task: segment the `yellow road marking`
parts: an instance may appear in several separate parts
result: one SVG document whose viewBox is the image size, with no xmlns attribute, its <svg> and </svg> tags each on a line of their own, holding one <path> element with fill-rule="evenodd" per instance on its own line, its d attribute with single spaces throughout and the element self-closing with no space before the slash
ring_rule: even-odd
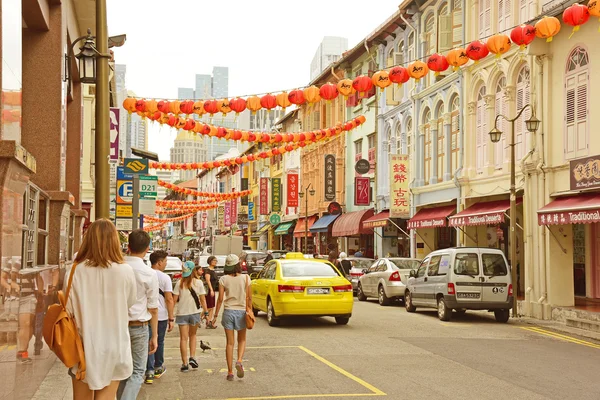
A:
<svg viewBox="0 0 600 400">
<path fill-rule="evenodd" d="M 381 396 L 386 394 L 367 393 L 365 394 L 348 393 L 346 394 L 319 394 L 297 395 L 268 396 L 248 397 L 232 398 L 228 398 L 225 400 L 268 400 L 281 399 L 304 398 L 314 398 L 321 397 L 325 398 L 342 397 L 360 397 Z"/>
<path fill-rule="evenodd" d="M 556 339 L 565 341 L 585 346 L 597 349 L 600 349 L 600 345 L 590 342 L 565 335 L 535 327 L 520 327 L 522 329 L 543 335 L 555 338 Z"/>
<path fill-rule="evenodd" d="M 294 348 L 298 348 L 298 346 L 253 346 L 255 347 L 250 346 L 245 348 L 247 349 L 275 349 Z M 169 347 L 164 348 L 167 350 L 178 350 L 181 348 L 177 347 L 173 348 Z M 225 350 L 225 348 L 217 348 L 213 347 L 212 350 Z"/>
</svg>

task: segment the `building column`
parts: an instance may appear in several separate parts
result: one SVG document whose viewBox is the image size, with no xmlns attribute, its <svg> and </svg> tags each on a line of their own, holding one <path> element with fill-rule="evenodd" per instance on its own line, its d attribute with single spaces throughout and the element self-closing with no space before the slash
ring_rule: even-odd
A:
<svg viewBox="0 0 600 400">
<path fill-rule="evenodd" d="M 475 101 L 467 103 L 467 109 L 468 117 L 463 125 L 463 143 L 458 145 L 462 145 L 465 147 L 464 152 L 465 156 L 464 163 L 465 175 L 472 178 L 476 176 L 477 172 L 476 163 L 476 155 L 477 151 L 476 144 L 476 115 L 477 103 Z M 468 140 L 466 133 L 470 131 L 470 135 L 471 140 Z"/>
<path fill-rule="evenodd" d="M 417 173 L 416 186 L 424 186 L 424 158 L 425 136 L 424 134 L 425 130 L 424 125 L 420 125 L 418 129 L 418 134 L 416 146 L 416 167 Z"/>
<path fill-rule="evenodd" d="M 483 138 L 486 142 L 486 155 L 487 161 L 484 165 L 484 170 L 486 170 L 489 177 L 495 172 L 495 166 L 493 162 L 490 161 L 494 159 L 494 151 L 495 149 L 488 134 L 493 128 L 496 115 L 494 105 L 495 99 L 495 95 L 485 95 L 484 98 L 486 112 L 487 118 L 487 132 L 484 132 Z"/>
<path fill-rule="evenodd" d="M 445 158 L 444 160 L 445 162 L 443 178 L 444 181 L 448 181 L 452 179 L 452 175 L 455 171 L 452 171 L 452 140 L 451 133 L 452 129 L 451 120 L 451 113 L 447 113 L 443 115 L 443 127 L 445 138 Z"/>
<path fill-rule="evenodd" d="M 438 148 L 438 125 L 437 121 L 430 121 L 429 123 L 430 127 L 432 140 L 431 153 L 431 174 L 429 184 L 433 185 L 438 183 L 438 153 L 439 149 Z"/>
</svg>

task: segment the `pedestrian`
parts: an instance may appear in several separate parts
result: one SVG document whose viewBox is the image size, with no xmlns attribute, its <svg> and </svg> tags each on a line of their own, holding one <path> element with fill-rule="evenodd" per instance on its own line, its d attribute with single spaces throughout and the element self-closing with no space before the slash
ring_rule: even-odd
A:
<svg viewBox="0 0 600 400">
<path fill-rule="evenodd" d="M 201 323 L 200 308 L 202 308 L 204 317 L 208 316 L 204 286 L 200 280 L 202 268 L 197 266 L 191 261 L 186 261 L 183 266 L 182 277 L 178 282 L 173 290 L 174 300 L 177 305 L 176 322 L 179 328 L 180 340 L 180 353 L 182 361 L 181 372 L 188 372 L 190 365 L 195 371 L 199 366 L 195 358 L 196 354 L 196 335 L 198 327 Z M 188 345 L 189 347 L 189 359 L 188 356 Z"/>
<path fill-rule="evenodd" d="M 364 248 L 360 248 L 357 252 L 354 253 L 354 256 L 357 257 L 365 257 L 363 256 Z"/>
<path fill-rule="evenodd" d="M 237 355 L 236 369 L 238 378 L 244 378 L 244 370 L 242 362 L 246 346 L 246 312 L 252 312 L 251 305 L 250 279 L 248 275 L 242 274 L 239 259 L 236 255 L 232 254 L 227 256 L 224 269 L 224 274 L 219 281 L 219 296 L 216 308 L 214 320 L 215 321 L 222 306 L 224 306 L 223 316 L 221 322 L 225 330 L 226 340 L 226 360 L 228 369 L 227 380 L 231 382 L 234 378 L 233 371 L 233 352 L 235 339 L 234 334 L 237 331 L 238 350 Z"/>
<path fill-rule="evenodd" d="M 213 322 L 215 308 L 216 302 L 216 293 L 219 289 L 219 281 L 216 274 L 215 268 L 217 264 L 217 257 L 213 256 L 209 256 L 207 261 L 208 267 L 204 271 L 204 277 L 208 290 L 206 297 L 207 308 L 209 312 L 206 328 L 209 329 L 214 329 L 217 327 Z"/>
<path fill-rule="evenodd" d="M 131 342 L 131 350 L 133 361 L 133 374 L 127 379 L 122 381 L 118 387 L 118 400 L 135 400 L 144 381 L 148 355 L 156 352 L 158 345 L 158 323 L 159 287 L 157 274 L 147 265 L 143 259 L 149 249 L 150 237 L 148 233 L 141 229 L 130 232 L 128 239 L 128 255 L 124 259 L 132 268 L 135 274 L 137 292 L 135 304 L 129 310 L 129 334 Z M 151 337 L 149 325 L 152 333 Z"/>
<path fill-rule="evenodd" d="M 338 252 L 334 250 L 332 250 L 331 252 L 330 250 L 328 257 L 328 261 L 334 265 L 336 265 L 338 260 Z"/>
<path fill-rule="evenodd" d="M 76 267 L 66 309 L 75 317 L 85 351 L 86 367 L 85 380 L 76 380 L 78 366 L 71 368 L 68 373 L 72 377 L 73 399 L 114 400 L 120 382 L 132 375 L 133 368 L 131 346 L 128 327 L 129 317 L 129 308 L 135 304 L 137 291 L 134 271 L 123 259 L 118 234 L 114 225 L 108 219 L 97 219 L 87 229 L 74 262 Z M 65 277 L 69 277 L 71 268 L 66 271 Z M 69 281 L 65 278 L 65 287 Z"/>
<path fill-rule="evenodd" d="M 167 263 L 167 253 L 163 250 L 156 250 L 150 256 L 150 260 L 152 267 L 155 271 L 158 279 L 159 289 L 158 326 L 158 344 L 156 354 L 149 354 L 146 369 L 146 374 L 145 383 L 152 384 L 155 378 L 160 378 L 166 371 L 164 365 L 164 340 L 167 331 L 171 332 L 174 326 L 174 315 L 173 286 L 171 279 L 168 275 L 164 273 Z M 150 337 L 152 332 L 150 327 Z"/>
<path fill-rule="evenodd" d="M 263 265 L 272 260 L 273 260 L 273 257 L 272 252 L 273 251 L 269 250 L 267 251 L 267 255 L 264 260 Z"/>
</svg>

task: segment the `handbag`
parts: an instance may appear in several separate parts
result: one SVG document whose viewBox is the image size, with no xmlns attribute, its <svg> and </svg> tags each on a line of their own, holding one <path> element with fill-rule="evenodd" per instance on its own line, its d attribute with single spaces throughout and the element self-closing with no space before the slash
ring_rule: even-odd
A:
<svg viewBox="0 0 600 400">
<path fill-rule="evenodd" d="M 59 303 L 49 306 L 43 321 L 43 337 L 49 347 L 63 363 L 66 367 L 71 368 L 78 365 L 78 370 L 76 376 L 77 381 L 85 379 L 86 367 L 85 356 L 82 341 L 74 318 L 66 309 L 74 274 L 77 264 L 74 264 L 70 272 L 66 292 L 58 291 L 58 297 Z"/>
<path fill-rule="evenodd" d="M 254 314 L 252 310 L 252 306 L 250 298 L 250 288 L 249 279 L 248 275 L 246 275 L 248 284 L 247 283 L 246 290 L 246 313 L 245 317 L 246 323 L 246 328 L 251 330 L 254 326 L 255 322 L 255 318 Z"/>
</svg>

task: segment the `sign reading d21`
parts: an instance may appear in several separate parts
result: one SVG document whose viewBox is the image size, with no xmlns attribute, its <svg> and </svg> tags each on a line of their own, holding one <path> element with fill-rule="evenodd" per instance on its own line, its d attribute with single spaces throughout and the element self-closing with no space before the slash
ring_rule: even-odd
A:
<svg viewBox="0 0 600 400">
<path fill-rule="evenodd" d="M 141 199 L 148 198 L 157 198 L 158 182 L 158 177 L 153 175 L 140 175 L 140 179 L 139 194 Z"/>
<path fill-rule="evenodd" d="M 147 159 L 131 158 L 126 158 L 124 162 L 124 172 L 128 174 L 147 174 L 149 171 L 149 163 Z"/>
</svg>

